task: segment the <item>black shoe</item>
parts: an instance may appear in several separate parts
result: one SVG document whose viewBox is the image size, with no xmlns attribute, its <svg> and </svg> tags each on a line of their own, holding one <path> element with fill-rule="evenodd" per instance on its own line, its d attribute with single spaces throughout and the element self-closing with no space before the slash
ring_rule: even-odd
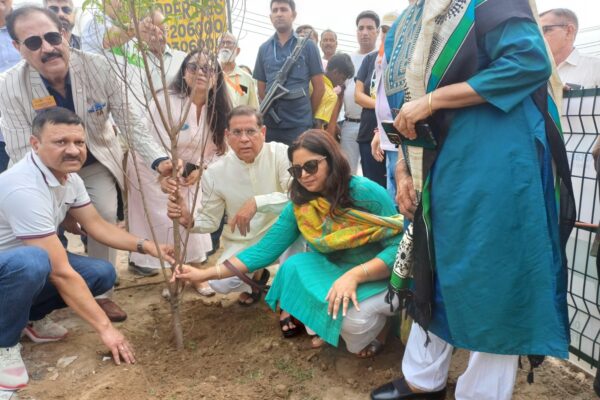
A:
<svg viewBox="0 0 600 400">
<path fill-rule="evenodd" d="M 134 262 L 129 262 L 128 269 L 128 271 L 137 276 L 144 277 L 150 277 L 155 276 L 159 274 L 159 270 L 157 269 L 139 266 L 133 263 Z"/>
<path fill-rule="evenodd" d="M 403 377 L 401 377 L 376 389 L 371 392 L 371 400 L 401 400 L 406 399 L 441 400 L 445 399 L 446 388 L 435 392 L 417 393 L 412 392 L 410 388 Z"/>
</svg>

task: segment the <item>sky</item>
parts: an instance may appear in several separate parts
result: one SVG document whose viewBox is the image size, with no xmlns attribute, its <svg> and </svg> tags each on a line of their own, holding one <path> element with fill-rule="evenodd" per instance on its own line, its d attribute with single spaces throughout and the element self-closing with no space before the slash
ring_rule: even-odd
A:
<svg viewBox="0 0 600 400">
<path fill-rule="evenodd" d="M 309 24 L 316 28 L 319 33 L 323 30 L 329 28 L 338 33 L 338 50 L 351 51 L 357 49 L 355 33 L 355 17 L 363 10 L 370 9 L 376 12 L 381 16 L 390 11 L 400 11 L 408 4 L 408 0 L 370 0 L 366 1 L 352 0 L 296 0 L 297 16 L 294 25 Z M 259 46 L 274 32 L 268 16 L 270 0 L 231 0 L 233 24 L 233 33 L 239 36 L 241 52 L 237 63 L 249 65 L 253 69 L 255 56 Z M 578 16 L 580 24 L 580 33 L 577 43 L 586 44 L 596 42 L 599 55 L 600 51 L 600 2 L 592 0 L 537 0 L 538 12 L 560 7 L 567 7 L 574 11 Z M 244 23 L 241 18 L 244 7 L 246 11 Z M 599 28 L 594 32 L 584 31 L 593 27 Z M 587 50 L 595 51 L 596 47 Z"/>
<path fill-rule="evenodd" d="M 390 11 L 400 11 L 408 4 L 407 0 L 303 0 L 296 0 L 298 14 L 294 25 L 311 24 L 319 33 L 323 30 L 328 28 L 338 32 L 338 50 L 348 52 L 353 51 L 357 48 L 355 34 L 355 17 L 363 10 L 370 9 L 376 12 L 381 16 Z M 239 38 L 241 52 L 238 58 L 238 64 L 245 64 L 254 69 L 254 62 L 258 48 L 274 32 L 268 16 L 270 0 L 230 0 L 232 11 L 233 31 Z M 600 2 L 593 0 L 537 0 L 537 6 L 539 12 L 558 7 L 567 7 L 571 9 L 577 14 L 580 21 L 580 33 L 577 39 L 576 46 L 582 51 L 600 56 L 600 21 L 598 17 L 600 13 Z M 41 0 L 14 0 L 15 6 L 26 3 L 41 3 Z M 83 0 L 74 0 L 75 6 L 80 6 Z"/>
</svg>

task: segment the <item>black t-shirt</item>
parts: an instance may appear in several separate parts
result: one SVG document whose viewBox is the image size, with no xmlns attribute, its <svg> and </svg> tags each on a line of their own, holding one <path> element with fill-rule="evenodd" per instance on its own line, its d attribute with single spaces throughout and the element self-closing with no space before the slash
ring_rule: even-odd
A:
<svg viewBox="0 0 600 400">
<path fill-rule="evenodd" d="M 373 98 L 375 98 L 376 91 L 375 82 L 375 62 L 378 54 L 377 50 L 367 55 L 364 59 L 359 69 L 355 79 L 362 82 L 364 87 L 364 93 Z M 361 115 L 359 131 L 357 138 L 358 143 L 371 142 L 373 136 L 373 132 L 377 125 L 375 110 L 371 109 L 363 108 Z"/>
</svg>

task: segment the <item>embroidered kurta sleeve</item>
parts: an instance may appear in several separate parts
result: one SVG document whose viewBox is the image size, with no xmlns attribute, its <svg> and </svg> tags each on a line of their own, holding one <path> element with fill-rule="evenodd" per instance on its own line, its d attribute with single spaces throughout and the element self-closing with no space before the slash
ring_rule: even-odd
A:
<svg viewBox="0 0 600 400">
<path fill-rule="evenodd" d="M 488 65 L 483 67 L 481 71 L 471 78 L 467 82 L 474 90 L 488 102 L 505 112 L 509 112 L 533 92 L 547 81 L 551 73 L 551 65 L 538 26 L 532 22 L 516 19 L 511 19 L 486 34 L 479 45 L 485 52 L 489 59 Z"/>
<path fill-rule="evenodd" d="M 292 204 L 288 203 L 280 216 L 274 224 L 260 241 L 254 245 L 239 253 L 237 257 L 245 264 L 250 271 L 254 271 L 268 266 L 274 262 L 287 248 L 293 244 L 300 234 L 294 214 Z"/>
</svg>

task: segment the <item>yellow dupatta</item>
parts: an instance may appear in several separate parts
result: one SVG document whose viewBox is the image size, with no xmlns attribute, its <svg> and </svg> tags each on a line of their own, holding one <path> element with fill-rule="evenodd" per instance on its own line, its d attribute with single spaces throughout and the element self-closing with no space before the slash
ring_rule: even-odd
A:
<svg viewBox="0 0 600 400">
<path fill-rule="evenodd" d="M 302 205 L 294 205 L 294 212 L 299 229 L 306 240 L 318 251 L 322 253 L 329 253 L 339 250 L 359 247 L 371 242 L 376 242 L 402 233 L 404 220 L 400 214 L 388 217 L 379 216 L 353 208 L 341 209 L 333 219 L 329 214 L 330 210 L 330 203 L 323 196 Z"/>
</svg>

